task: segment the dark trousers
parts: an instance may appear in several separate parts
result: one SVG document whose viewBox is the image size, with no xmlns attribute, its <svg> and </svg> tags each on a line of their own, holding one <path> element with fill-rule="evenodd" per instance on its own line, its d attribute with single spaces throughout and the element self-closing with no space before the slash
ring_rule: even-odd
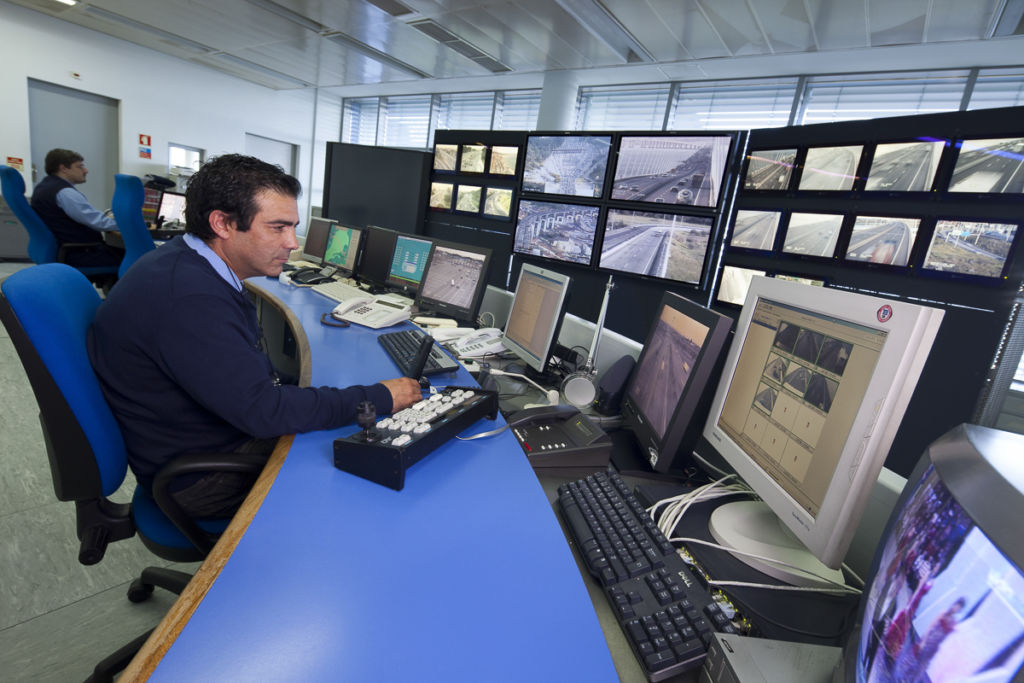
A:
<svg viewBox="0 0 1024 683">
<path fill-rule="evenodd" d="M 104 266 L 119 266 L 124 255 L 124 250 L 115 248 L 105 244 L 98 244 L 94 246 L 68 249 L 64 252 L 64 263 L 77 267 Z"/>
<path fill-rule="evenodd" d="M 227 472 L 211 472 L 181 490 L 171 492 L 173 497 L 189 517 L 198 518 L 221 518 L 233 516 L 249 492 L 258 477 L 258 473 L 246 474 Z M 233 455 L 258 455 L 268 459 L 276 445 L 278 438 L 269 439 L 251 439 L 234 452 L 225 456 L 229 458 Z"/>
</svg>

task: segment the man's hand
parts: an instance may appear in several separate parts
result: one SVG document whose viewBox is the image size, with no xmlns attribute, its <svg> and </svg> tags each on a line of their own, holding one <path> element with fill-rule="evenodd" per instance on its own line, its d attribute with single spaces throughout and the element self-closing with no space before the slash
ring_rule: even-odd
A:
<svg viewBox="0 0 1024 683">
<path fill-rule="evenodd" d="M 391 394 L 393 403 L 392 414 L 410 406 L 422 399 L 422 393 L 418 380 L 404 377 L 395 379 L 385 380 L 380 382 L 388 389 Z"/>
</svg>

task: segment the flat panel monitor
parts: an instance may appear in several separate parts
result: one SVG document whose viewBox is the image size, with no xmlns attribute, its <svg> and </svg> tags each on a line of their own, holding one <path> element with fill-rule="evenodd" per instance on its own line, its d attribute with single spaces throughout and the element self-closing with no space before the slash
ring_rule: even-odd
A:
<svg viewBox="0 0 1024 683">
<path fill-rule="evenodd" d="M 766 271 L 729 265 L 725 265 L 722 270 L 716 300 L 720 303 L 743 306 L 750 283 L 755 276 L 766 276 Z"/>
<path fill-rule="evenodd" d="M 946 142 L 941 140 L 929 140 L 898 143 L 877 144 L 865 185 L 865 191 L 908 191 L 925 192 L 930 191 Z"/>
<path fill-rule="evenodd" d="M 797 571 L 739 554 L 735 557 L 780 580 L 801 585 L 831 586 L 831 581 L 842 582 L 840 566 L 929 353 L 943 315 L 942 310 L 841 290 L 813 287 L 782 280 L 757 277 L 751 283 L 705 429 L 706 440 L 753 490 L 760 501 L 739 501 L 716 508 L 709 529 L 719 544 L 775 558 L 803 568 Z M 770 538 L 767 529 L 778 529 L 779 538 Z M 761 528 L 753 536 L 742 529 Z"/>
<path fill-rule="evenodd" d="M 643 455 L 654 470 L 661 472 L 682 469 L 691 462 L 693 448 L 701 434 L 715 383 L 721 370 L 721 363 L 729 344 L 733 320 L 671 292 L 665 292 L 624 396 L 622 413 L 625 426 L 633 432 Z"/>
<path fill-rule="evenodd" d="M 185 213 L 185 194 L 171 191 L 164 191 L 161 197 L 159 205 L 157 209 L 157 217 L 165 224 L 172 223 L 185 224 L 186 220 Z"/>
<path fill-rule="evenodd" d="M 538 375 L 543 375 L 551 355 L 552 348 L 557 339 L 565 309 L 571 278 L 560 273 L 531 264 L 522 264 L 508 320 L 501 340 L 504 346 L 512 352 L 531 370 Z"/>
<path fill-rule="evenodd" d="M 511 216 L 511 208 L 513 196 L 513 190 L 505 188 L 487 187 L 485 193 L 482 213 L 487 216 L 491 216 L 503 219 L 509 219 Z"/>
<path fill-rule="evenodd" d="M 480 209 L 483 189 L 482 186 L 461 184 L 457 186 L 455 208 L 456 211 L 471 213 L 479 213 Z"/>
<path fill-rule="evenodd" d="M 843 215 L 814 213 L 791 213 L 783 246 L 783 252 L 793 254 L 824 257 L 831 257 L 835 250 L 843 220 Z"/>
<path fill-rule="evenodd" d="M 522 190 L 528 192 L 596 198 L 602 195 L 606 175 L 612 137 L 597 135 L 530 135 L 527 140 Z"/>
<path fill-rule="evenodd" d="M 386 284 L 391 287 L 405 292 L 414 293 L 419 289 L 420 283 L 429 258 L 433 242 L 428 239 L 399 234 L 396 238 L 395 245 Z"/>
<path fill-rule="evenodd" d="M 358 269 L 358 276 L 360 281 L 374 286 L 381 287 L 385 285 L 389 276 L 398 233 L 382 227 L 370 225 L 364 232 L 362 252 Z"/>
<path fill-rule="evenodd" d="M 485 169 L 485 161 L 487 153 L 487 147 L 484 145 L 462 145 L 459 166 L 460 173 L 483 173 Z"/>
<path fill-rule="evenodd" d="M 730 246 L 765 251 L 769 251 L 773 249 L 781 217 L 781 213 L 777 211 L 751 210 L 737 210 L 730 242 Z"/>
<path fill-rule="evenodd" d="M 798 190 L 848 191 L 852 189 L 863 149 L 862 144 L 832 147 L 820 147 L 808 149 L 799 182 Z"/>
<path fill-rule="evenodd" d="M 307 261 L 317 264 L 321 264 L 327 244 L 327 241 L 331 228 L 335 223 L 324 219 L 315 217 L 310 220 L 302 250 L 302 258 Z"/>
<path fill-rule="evenodd" d="M 1024 193 L 1024 174 L 1020 171 L 1024 160 L 1024 137 L 962 140 L 959 144 L 959 150 L 949 187 L 949 192 L 990 193 Z"/>
<path fill-rule="evenodd" d="M 788 189 L 794 166 L 797 151 L 796 147 L 787 149 L 763 150 L 751 151 L 747 157 L 747 167 L 743 186 L 745 190 L 774 190 L 779 191 Z"/>
<path fill-rule="evenodd" d="M 923 265 L 925 270 L 987 278 L 997 278 L 1003 275 L 1017 231 L 1017 225 L 1010 224 L 960 220 L 938 220 Z"/>
<path fill-rule="evenodd" d="M 491 250 L 487 248 L 436 242 L 426 266 L 417 298 L 417 305 L 421 312 L 425 310 L 469 324 L 475 323 L 479 308 L 487 283 Z"/>
<path fill-rule="evenodd" d="M 846 260 L 897 266 L 904 266 L 908 264 L 921 219 L 913 218 L 866 216 L 858 216 L 855 221 L 845 256 Z"/>
<path fill-rule="evenodd" d="M 689 283 L 699 283 L 703 272 L 713 218 L 621 209 L 608 209 L 606 217 L 606 225 L 599 263 L 601 268 Z"/>
<path fill-rule="evenodd" d="M 1024 679 L 1024 545 L 1016 520 L 1024 519 L 1024 477 L 1019 466 L 1019 454 L 1024 451 L 1024 436 L 971 425 L 960 425 L 933 442 L 922 456 L 893 511 L 874 560 L 871 579 L 864 592 L 857 627 L 853 628 L 840 670 L 848 681 L 890 683 L 901 681 L 984 681 L 988 683 L 1007 683 Z"/>
<path fill-rule="evenodd" d="M 334 267 L 343 276 L 351 276 L 356 270 L 361 243 L 362 231 L 358 229 L 335 224 L 331 227 L 325 249 L 322 265 Z"/>
<path fill-rule="evenodd" d="M 716 207 L 721 193 L 732 138 L 729 136 L 666 135 L 662 136 L 623 136 L 620 143 L 611 193 L 611 199 L 705 207 Z"/>
<path fill-rule="evenodd" d="M 455 184 L 450 183 L 432 182 L 430 191 L 429 204 L 432 209 L 451 210 L 453 207 L 453 201 Z"/>
<path fill-rule="evenodd" d="M 519 147 L 515 146 L 493 146 L 491 149 L 491 155 L 488 168 L 488 172 L 493 175 L 501 175 L 514 176 L 516 172 L 519 151 Z"/>
<path fill-rule="evenodd" d="M 458 145 L 452 144 L 435 144 L 434 149 L 433 170 L 443 172 L 454 172 L 456 169 L 456 165 L 458 154 Z"/>
<path fill-rule="evenodd" d="M 518 209 L 518 215 L 513 248 L 515 253 L 587 265 L 591 262 L 596 235 L 600 208 L 592 206 L 520 199 Z"/>
</svg>

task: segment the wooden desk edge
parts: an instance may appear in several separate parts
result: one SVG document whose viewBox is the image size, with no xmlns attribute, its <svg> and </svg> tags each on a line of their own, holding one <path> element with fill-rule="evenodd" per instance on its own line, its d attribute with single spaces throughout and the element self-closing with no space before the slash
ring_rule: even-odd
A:
<svg viewBox="0 0 1024 683">
<path fill-rule="evenodd" d="M 210 553 L 174 604 L 121 675 L 118 681 L 143 681 L 148 679 L 194 613 L 230 557 L 271 487 L 292 445 L 294 434 L 280 437 L 269 460 L 250 493 Z M 308 340 L 300 323 L 292 311 L 273 294 L 253 282 L 245 282 L 246 287 L 268 301 L 285 317 L 294 334 L 300 357 L 300 386 L 309 386 L 311 374 Z"/>
</svg>

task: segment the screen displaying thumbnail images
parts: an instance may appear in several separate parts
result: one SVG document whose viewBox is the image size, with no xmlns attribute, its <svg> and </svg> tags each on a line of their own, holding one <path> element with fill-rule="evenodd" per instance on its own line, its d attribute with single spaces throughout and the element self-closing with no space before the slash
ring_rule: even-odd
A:
<svg viewBox="0 0 1024 683">
<path fill-rule="evenodd" d="M 526 200 L 519 200 L 518 217 L 514 241 L 514 252 L 574 263 L 589 265 L 591 261 L 598 220 L 599 207 Z"/>
<path fill-rule="evenodd" d="M 731 141 L 728 136 L 660 136 L 640 137 L 624 136 L 620 143 L 611 195 L 612 199 L 681 205 L 713 207 L 717 204 Z"/>
<path fill-rule="evenodd" d="M 499 146 L 494 146 L 491 150 L 491 155 L 489 167 L 489 173 L 497 175 L 515 175 L 519 150 L 519 147 Z"/>
<path fill-rule="evenodd" d="M 917 191 L 926 192 L 931 189 L 933 179 L 946 143 L 940 140 L 903 143 L 890 143 L 877 145 L 868 175 L 865 187 L 866 191 Z"/>
<path fill-rule="evenodd" d="M 788 188 L 794 165 L 797 149 L 761 150 L 751 152 L 747 158 L 747 169 L 744 181 L 744 189 L 751 190 L 784 190 Z"/>
<path fill-rule="evenodd" d="M 780 212 L 770 211 L 748 210 L 739 210 L 736 214 L 735 222 L 730 240 L 730 246 L 767 251 L 772 251 L 781 216 Z"/>
<path fill-rule="evenodd" d="M 480 206 L 483 188 L 479 186 L 467 185 L 459 185 L 457 189 L 455 209 L 458 211 L 476 213 L 480 212 Z"/>
<path fill-rule="evenodd" d="M 962 141 L 949 187 L 951 192 L 998 193 L 1024 193 L 1024 138 L 999 138 L 997 139 L 978 139 Z"/>
<path fill-rule="evenodd" d="M 487 187 L 485 193 L 483 213 L 490 216 L 495 216 L 503 218 L 509 218 L 512 200 L 512 190 L 501 188 Z"/>
<path fill-rule="evenodd" d="M 430 207 L 436 209 L 450 210 L 452 207 L 452 203 L 454 191 L 454 185 L 449 183 L 432 182 L 431 187 L 429 203 Z"/>
<path fill-rule="evenodd" d="M 843 219 L 843 215 L 808 213 L 793 213 L 790 217 L 783 249 L 787 253 L 812 256 L 831 257 L 834 253 Z"/>
<path fill-rule="evenodd" d="M 717 298 L 719 302 L 742 306 L 751 282 L 754 276 L 766 276 L 766 271 L 727 265 L 722 270 Z"/>
<path fill-rule="evenodd" d="M 480 145 L 461 145 L 462 152 L 459 168 L 462 173 L 483 173 L 485 169 L 485 162 L 487 147 Z"/>
<path fill-rule="evenodd" d="M 433 169 L 437 171 L 455 172 L 456 166 L 458 151 L 458 146 L 453 144 L 435 144 L 434 150 Z"/>
<path fill-rule="evenodd" d="M 690 283 L 698 283 L 703 269 L 713 218 L 616 209 L 608 209 L 599 266 L 603 268 Z"/>
<path fill-rule="evenodd" d="M 940 220 L 936 225 L 923 267 L 928 270 L 995 278 L 1002 275 L 1017 229 L 1016 225 L 1009 224 Z"/>
<path fill-rule="evenodd" d="M 911 252 L 921 219 L 888 217 L 858 216 L 854 225 L 845 257 L 847 260 L 858 261 L 897 266 L 904 266 L 908 264 Z"/>
<path fill-rule="evenodd" d="M 606 175 L 611 138 L 607 136 L 570 135 L 566 136 L 532 136 L 528 138 L 524 170 L 523 190 L 529 192 L 591 197 L 601 196 Z"/>
<path fill-rule="evenodd" d="M 814 190 L 847 191 L 852 189 L 863 147 L 859 145 L 847 146 L 812 148 L 808 149 L 798 188 L 800 190 Z"/>
</svg>

